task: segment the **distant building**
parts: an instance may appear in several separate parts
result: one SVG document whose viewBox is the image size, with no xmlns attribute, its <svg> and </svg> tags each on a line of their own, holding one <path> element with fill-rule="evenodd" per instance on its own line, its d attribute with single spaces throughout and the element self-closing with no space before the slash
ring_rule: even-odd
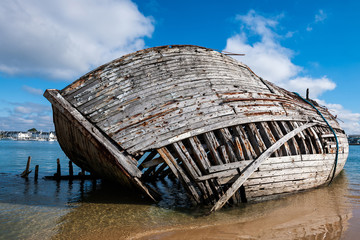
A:
<svg viewBox="0 0 360 240">
<path fill-rule="evenodd" d="M 349 144 L 352 145 L 360 145 L 360 135 L 349 135 L 348 138 Z"/>
<path fill-rule="evenodd" d="M 44 132 L 40 131 L 36 132 L 30 132 L 12 131 L 3 131 L 0 138 L 14 140 L 33 141 L 57 141 L 57 138 L 55 132 Z"/>
</svg>

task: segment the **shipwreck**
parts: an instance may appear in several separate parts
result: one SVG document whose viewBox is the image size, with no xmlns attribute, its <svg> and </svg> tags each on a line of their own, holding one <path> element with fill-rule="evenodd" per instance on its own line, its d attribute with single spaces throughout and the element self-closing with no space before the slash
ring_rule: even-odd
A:
<svg viewBox="0 0 360 240">
<path fill-rule="evenodd" d="M 124 186 L 140 189 L 144 194 L 155 201 L 162 197 L 150 183 L 170 178 L 180 182 L 195 203 L 212 205 L 212 212 L 227 204 L 263 200 L 321 186 L 329 183 L 343 169 L 349 150 L 346 136 L 333 115 L 325 108 L 320 106 L 313 100 L 285 90 L 258 76 L 246 65 L 221 52 L 199 46 L 183 45 L 174 45 L 145 49 L 124 56 L 99 67 L 83 76 L 62 90 L 47 89 L 44 95 L 52 104 L 54 122 L 59 144 L 70 160 L 82 168 L 101 177 L 113 180 Z"/>
</svg>

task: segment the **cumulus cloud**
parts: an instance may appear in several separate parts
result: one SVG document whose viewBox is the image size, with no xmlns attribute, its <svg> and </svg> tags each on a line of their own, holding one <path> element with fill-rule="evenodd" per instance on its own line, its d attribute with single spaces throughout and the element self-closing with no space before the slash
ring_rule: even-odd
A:
<svg viewBox="0 0 360 240">
<path fill-rule="evenodd" d="M 336 88 L 336 84 L 329 79 L 325 76 L 321 78 L 301 77 L 299 77 L 295 78 L 283 83 L 283 87 L 287 88 L 285 89 L 290 89 L 303 95 L 308 87 L 311 91 L 310 92 L 310 97 L 312 98 L 316 98 L 326 91 L 333 90 Z"/>
<path fill-rule="evenodd" d="M 266 18 L 251 10 L 245 15 L 241 15 L 236 18 L 241 24 L 241 32 L 227 39 L 227 43 L 224 51 L 238 53 L 245 53 L 246 55 L 242 57 L 234 57 L 243 62 L 251 67 L 256 74 L 290 91 L 295 91 L 305 96 L 306 89 L 310 88 L 310 98 L 319 98 L 323 92 L 335 89 L 336 85 L 332 80 L 325 76 L 318 78 L 303 75 L 304 71 L 303 67 L 293 63 L 292 60 L 294 53 L 291 49 L 286 48 L 281 45 L 280 40 L 287 37 L 291 37 L 288 33 L 283 36 L 276 33 L 277 27 L 282 16 L 277 16 L 273 18 Z M 360 113 L 354 113 L 346 109 L 342 105 L 327 103 L 322 100 L 316 100 L 321 104 L 325 106 L 335 115 L 337 115 L 340 123 L 347 133 L 360 134 Z M 323 22 L 327 17 L 326 13 L 322 10 L 315 16 L 314 22 Z M 249 38 L 257 40 L 250 42 Z M 254 38 L 255 35 L 259 38 Z"/>
<path fill-rule="evenodd" d="M 43 93 L 43 91 L 44 90 L 35 88 L 25 85 L 21 87 L 23 88 L 22 89 L 28 93 L 32 94 L 33 95 L 42 95 Z"/>
<path fill-rule="evenodd" d="M 75 1 L 69 0 L 2 0 L 0 4 L 0 29 L 1 33 L 0 44 L 0 71 L 9 74 L 30 74 L 52 78 L 72 80 L 88 71 L 94 67 L 121 56 L 126 53 L 137 50 L 144 47 L 144 37 L 151 37 L 154 28 L 152 18 L 146 17 L 140 12 L 135 4 L 129 0 L 79 0 Z"/>
<path fill-rule="evenodd" d="M 312 32 L 313 28 L 312 26 L 315 24 L 323 22 L 327 19 L 327 15 L 325 11 L 321 9 L 320 9 L 316 15 L 315 13 L 314 21 L 315 22 L 313 22 L 307 26 L 306 30 L 310 32 L 311 30 Z"/>
<path fill-rule="evenodd" d="M 292 50 L 282 46 L 280 41 L 283 37 L 276 33 L 276 28 L 279 24 L 278 20 L 281 19 L 282 15 L 271 18 L 266 18 L 258 14 L 253 9 L 245 15 L 240 15 L 235 18 L 242 24 L 242 32 L 230 37 L 227 41 L 225 51 L 240 53 L 245 53 L 245 57 L 238 57 L 239 60 L 244 62 L 252 68 L 258 75 L 291 91 L 298 91 L 303 94 L 308 87 L 313 97 L 317 97 L 327 90 L 332 90 L 336 87 L 335 83 L 325 76 L 318 78 L 314 78 L 310 76 L 302 76 L 303 71 L 303 67 L 297 65 L 292 62 L 294 54 Z M 249 43 L 248 36 L 255 36 L 259 37 L 257 41 Z M 284 37 L 288 37 L 287 33 Z"/>
<path fill-rule="evenodd" d="M 0 130 L 10 131 L 13 130 L 20 130 L 25 131 L 29 129 L 34 128 L 46 131 L 51 130 L 55 130 L 52 121 L 52 110 L 50 106 L 41 104 L 32 103 L 32 102 L 19 103 L 9 102 L 11 103 L 6 103 L 13 107 L 10 109 L 1 109 L 1 112 L 5 112 L 8 113 L 4 116 L 0 116 Z"/>
<path fill-rule="evenodd" d="M 327 15 L 321 8 L 318 13 L 318 14 L 315 15 L 315 23 L 319 22 L 323 22 L 327 17 Z"/>
<path fill-rule="evenodd" d="M 353 112 L 349 110 L 344 108 L 341 104 L 328 103 L 323 100 L 317 99 L 316 100 L 317 102 L 322 105 L 327 107 L 332 114 L 336 116 L 337 116 L 338 119 L 340 124 L 343 128 L 347 134 L 360 134 L 360 113 L 353 113 Z"/>
</svg>

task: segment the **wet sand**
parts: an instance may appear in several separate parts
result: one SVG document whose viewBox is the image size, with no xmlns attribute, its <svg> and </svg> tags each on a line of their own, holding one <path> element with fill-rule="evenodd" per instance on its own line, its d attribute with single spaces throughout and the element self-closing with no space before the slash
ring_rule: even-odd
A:
<svg viewBox="0 0 360 240">
<path fill-rule="evenodd" d="M 244 204 L 230 208 L 225 208 L 209 216 L 203 216 L 208 209 L 189 206 L 189 200 L 180 185 L 171 181 L 158 183 L 160 189 L 170 189 L 161 202 L 155 204 L 139 197 L 138 193 L 132 193 L 102 181 L 64 181 L 58 182 L 45 180 L 40 177 L 38 182 L 31 178 L 27 180 L 20 178 L 17 174 L 22 172 L 28 155 L 32 155 L 41 167 L 43 176 L 56 172 L 56 164 L 48 163 L 48 157 L 43 156 L 46 149 L 54 158 L 59 155 L 59 150 L 51 150 L 52 144 L 19 143 L 15 142 L 2 147 L 6 153 L 13 148 L 19 156 L 13 162 L 0 158 L 0 208 L 0 239 L 95 239 L 197 239 L 352 239 L 358 239 L 360 232 L 360 146 L 352 146 L 349 158 L 344 171 L 336 178 L 331 186 L 291 195 L 281 199 L 254 204 Z"/>
<path fill-rule="evenodd" d="M 271 206 L 274 201 L 265 204 L 270 208 L 261 214 L 250 210 L 248 214 L 254 214 L 253 217 L 239 216 L 239 219 L 234 222 L 221 223 L 210 226 L 193 226 L 181 227 L 168 231 L 162 231 L 150 233 L 139 234 L 132 239 L 185 239 L 189 240 L 194 239 L 340 239 L 348 229 L 349 221 L 353 214 L 351 210 L 350 203 L 340 194 L 341 189 L 334 189 L 322 188 L 295 196 L 290 196 L 286 199 L 278 200 L 281 204 L 274 207 Z M 360 229 L 356 228 L 352 228 L 352 237 L 360 233 Z"/>
<path fill-rule="evenodd" d="M 238 207 L 225 209 L 208 216 L 203 216 L 204 209 L 187 210 L 183 209 L 167 209 L 130 200 L 121 204 L 111 203 L 99 203 L 99 199 L 81 204 L 62 217 L 57 233 L 52 239 L 184 239 L 188 240 L 195 239 L 339 239 L 359 233 L 358 229 L 350 221 L 353 216 L 353 203 L 347 196 L 352 195 L 348 191 L 348 182 L 345 174 L 341 174 L 331 186 L 291 195 L 281 199 L 254 204 L 245 204 Z M 345 234 L 349 228 L 355 233 Z"/>
</svg>

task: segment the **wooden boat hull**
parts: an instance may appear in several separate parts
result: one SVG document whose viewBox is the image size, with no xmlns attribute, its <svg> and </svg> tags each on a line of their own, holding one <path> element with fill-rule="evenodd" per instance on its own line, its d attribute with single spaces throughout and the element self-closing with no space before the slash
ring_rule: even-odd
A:
<svg viewBox="0 0 360 240">
<path fill-rule="evenodd" d="M 342 169 L 348 156 L 348 145 L 346 136 L 334 117 L 324 108 L 319 106 L 313 101 L 306 102 L 295 94 L 286 91 L 258 77 L 245 65 L 219 52 L 196 46 L 166 46 L 142 50 L 115 60 L 92 71 L 62 90 L 47 90 L 45 95 L 53 105 L 55 127 L 60 145 L 69 158 L 77 165 L 100 176 L 114 180 L 128 187 L 136 186 L 153 199 L 160 197 L 147 183 L 157 180 L 174 177 L 181 182 L 196 203 L 224 204 L 266 199 L 275 196 L 321 186 L 331 180 L 337 151 L 336 176 Z M 314 107 L 318 109 L 333 129 L 333 133 Z M 334 132 L 338 141 L 336 145 Z"/>
</svg>

